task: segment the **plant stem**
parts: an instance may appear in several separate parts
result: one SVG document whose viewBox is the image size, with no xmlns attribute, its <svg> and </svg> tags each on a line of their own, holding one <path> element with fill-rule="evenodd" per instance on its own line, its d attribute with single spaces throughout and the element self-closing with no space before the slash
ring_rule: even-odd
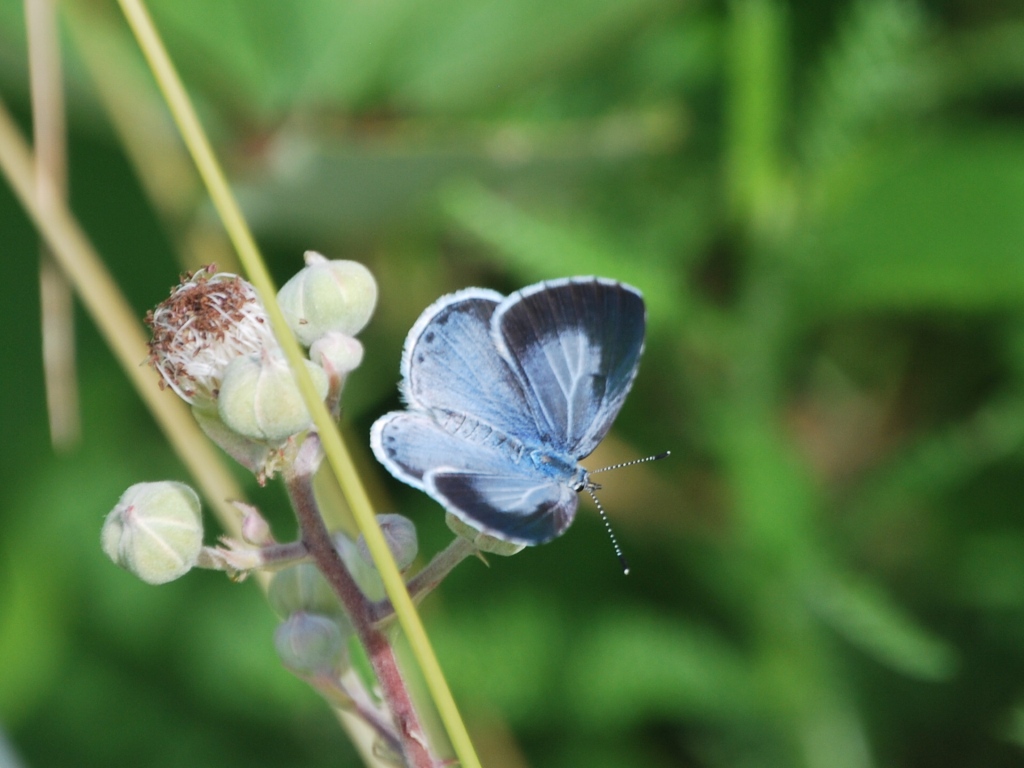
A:
<svg viewBox="0 0 1024 768">
<path fill-rule="evenodd" d="M 783 198 L 783 162 L 780 149 L 785 101 L 785 73 L 784 56 L 787 27 L 784 5 L 777 0 L 731 0 L 730 5 L 728 60 L 727 138 L 725 157 L 731 215 L 742 230 L 760 233 L 778 226 Z"/>
<path fill-rule="evenodd" d="M 371 611 L 372 605 L 361 591 L 344 564 L 324 523 L 314 493 L 313 478 L 323 456 L 318 435 L 310 433 L 301 447 L 293 465 L 285 472 L 285 482 L 299 523 L 301 538 L 318 567 L 341 600 L 373 667 L 384 698 L 394 719 L 407 765 L 411 768 L 433 768 L 436 764 L 429 751 L 427 741 L 408 689 L 398 667 L 396 655 L 384 633 L 375 628 Z"/>
<path fill-rule="evenodd" d="M 67 164 L 65 116 L 59 34 L 54 0 L 25 0 L 25 8 L 36 166 L 36 187 L 40 208 L 50 209 L 67 199 Z M 57 450 L 68 450 L 78 443 L 80 435 L 75 357 L 74 308 L 71 286 L 54 260 L 47 245 L 43 242 L 40 249 L 40 299 L 45 387 L 52 443 Z"/>
<path fill-rule="evenodd" d="M 353 712 L 366 723 L 387 746 L 391 753 L 398 755 L 402 754 L 402 746 L 397 736 L 393 725 L 370 699 L 368 694 L 356 675 L 349 670 L 350 684 L 346 684 L 344 677 L 328 674 L 303 678 L 334 707 L 341 710 Z"/>
<path fill-rule="evenodd" d="M 476 553 L 477 549 L 470 541 L 458 535 L 444 550 L 435 555 L 429 563 L 407 583 L 409 595 L 414 601 L 420 599 L 438 586 L 451 570 L 466 558 Z M 394 610 L 389 600 L 384 599 L 373 604 L 371 608 L 372 619 L 376 623 L 393 616 Z"/>
<path fill-rule="evenodd" d="M 62 201 L 48 208 L 39 204 L 33 154 L 0 98 L 0 170 L 40 233 L 50 246 L 53 254 L 130 381 L 211 505 L 222 527 L 233 536 L 238 534 L 238 512 L 226 499 L 242 499 L 244 494 L 218 452 L 200 430 L 183 401 L 158 389 L 159 377 L 150 367 L 138 365 L 147 355 L 146 335 L 138 318 L 82 229 Z"/>
<path fill-rule="evenodd" d="M 301 540 L 296 542 L 278 543 L 267 545 L 260 548 L 259 552 L 262 559 L 264 568 L 279 569 L 293 564 L 306 558 L 309 554 L 305 545 Z"/>
<path fill-rule="evenodd" d="M 325 404 L 321 400 L 304 363 L 305 358 L 276 301 L 276 289 L 251 232 L 199 121 L 191 102 L 142 0 L 117 0 L 137 39 L 208 190 L 212 201 L 238 253 L 247 275 L 263 301 L 272 328 L 286 356 L 317 430 L 322 436 L 328 461 L 337 478 L 367 545 L 424 680 L 463 768 L 479 768 L 480 762 L 421 621 L 405 588 L 404 581 L 392 557 L 375 518 L 372 505 L 350 455 Z"/>
</svg>

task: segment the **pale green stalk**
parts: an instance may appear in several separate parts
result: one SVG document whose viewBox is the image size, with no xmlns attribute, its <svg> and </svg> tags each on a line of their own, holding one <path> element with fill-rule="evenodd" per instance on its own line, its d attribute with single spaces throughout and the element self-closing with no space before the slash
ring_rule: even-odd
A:
<svg viewBox="0 0 1024 768">
<path fill-rule="evenodd" d="M 776 0 L 733 0 L 729 6 L 727 127 L 725 163 L 731 213 L 737 224 L 764 234 L 777 229 L 786 207 L 781 146 L 784 113 L 786 20 L 784 7 Z"/>
<path fill-rule="evenodd" d="M 67 164 L 65 116 L 60 48 L 55 0 L 25 0 L 26 35 L 28 50 L 33 132 L 37 167 L 36 189 L 40 206 L 46 208 L 67 198 Z M 46 398 L 52 445 L 59 450 L 69 450 L 80 441 L 79 403 L 75 357 L 75 339 L 72 289 L 43 242 L 40 248 L 39 278 L 40 286 L 40 318 Z"/>
<path fill-rule="evenodd" d="M 148 366 L 142 365 L 149 353 L 145 331 L 85 234 L 63 203 L 41 206 L 37 194 L 32 153 L 4 105 L 0 101 L 0 167 L 14 192 L 50 248 L 53 256 L 81 299 L 85 307 L 131 382 L 177 454 L 195 479 L 223 528 L 236 537 L 240 534 L 238 511 L 226 500 L 243 498 L 243 493 L 224 464 L 218 452 L 200 431 L 186 405 L 174 394 L 159 390 L 159 376 Z"/>
<path fill-rule="evenodd" d="M 0 169 L 51 250 L 54 258 L 72 285 L 129 379 L 172 447 L 198 486 L 223 530 L 233 538 L 240 538 L 240 515 L 229 500 L 244 500 L 244 494 L 225 465 L 219 452 L 199 429 L 188 408 L 180 398 L 159 388 L 160 379 L 150 367 L 141 364 L 147 357 L 146 333 L 85 235 L 64 204 L 53 209 L 38 205 L 34 176 L 34 162 L 31 151 L 5 107 L 0 100 Z M 339 718 L 368 765 L 374 762 L 373 745 L 376 733 L 352 713 L 336 709 Z M 254 575 L 265 593 L 271 574 L 258 571 Z"/>
<path fill-rule="evenodd" d="M 304 364 L 304 357 L 275 300 L 276 290 L 248 227 L 195 113 L 183 85 L 141 0 L 118 0 L 137 39 L 208 190 L 249 278 L 263 301 L 276 337 L 289 360 L 298 384 L 322 441 L 326 456 L 344 492 L 395 610 L 459 760 L 464 768 L 477 768 L 480 764 L 424 628 L 378 525 L 369 498 L 325 404 L 320 400 Z"/>
</svg>

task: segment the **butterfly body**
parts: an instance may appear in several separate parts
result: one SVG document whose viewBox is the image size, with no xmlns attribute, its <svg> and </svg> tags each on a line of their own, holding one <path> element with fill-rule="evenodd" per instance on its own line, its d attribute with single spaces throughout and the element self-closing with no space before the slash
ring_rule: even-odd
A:
<svg viewBox="0 0 1024 768">
<path fill-rule="evenodd" d="M 470 288 L 442 298 L 426 309 L 408 335 L 403 355 L 401 391 L 409 409 L 386 414 L 373 425 L 370 444 L 378 458 L 395 477 L 428 493 L 463 521 L 501 540 L 537 545 L 560 535 L 572 521 L 577 507 L 577 492 L 594 487 L 579 461 L 589 455 L 608 431 L 634 380 L 643 346 L 645 312 L 641 294 L 632 287 L 606 279 L 587 277 L 539 283 L 506 297 L 489 290 Z"/>
</svg>

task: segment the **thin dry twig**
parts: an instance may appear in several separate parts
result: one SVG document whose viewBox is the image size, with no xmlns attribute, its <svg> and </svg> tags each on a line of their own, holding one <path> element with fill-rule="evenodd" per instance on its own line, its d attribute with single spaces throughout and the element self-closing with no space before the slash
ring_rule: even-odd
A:
<svg viewBox="0 0 1024 768">
<path fill-rule="evenodd" d="M 54 0 L 25 0 L 25 6 L 36 167 L 36 191 L 40 208 L 50 210 L 67 198 L 67 162 L 66 129 L 60 47 L 55 4 Z M 42 352 L 51 441 L 56 450 L 69 450 L 80 441 L 79 399 L 77 387 L 73 296 L 71 288 L 44 241 L 40 246 L 39 266 Z"/>
</svg>

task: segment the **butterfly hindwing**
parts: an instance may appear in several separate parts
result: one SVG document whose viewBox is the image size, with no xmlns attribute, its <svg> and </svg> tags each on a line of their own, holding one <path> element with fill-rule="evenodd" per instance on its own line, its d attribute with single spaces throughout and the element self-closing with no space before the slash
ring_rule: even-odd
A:
<svg viewBox="0 0 1024 768">
<path fill-rule="evenodd" d="M 498 434 L 475 427 L 473 432 L 448 432 L 428 414 L 420 412 L 393 412 L 378 420 L 371 431 L 371 445 L 376 455 L 397 478 L 426 492 L 462 520 L 505 540 L 533 544 L 549 540 L 563 531 L 571 521 L 576 509 L 576 494 L 535 468 L 529 457 Z"/>
<path fill-rule="evenodd" d="M 506 541 L 531 545 L 544 543 L 562 534 L 573 520 L 578 503 L 578 496 L 564 484 L 559 484 L 540 474 L 487 473 L 439 470 L 426 473 L 424 478 L 427 491 L 455 515 L 479 530 Z"/>
<path fill-rule="evenodd" d="M 517 465 L 522 450 L 502 435 L 486 428 L 463 422 L 460 429 L 448 422 L 448 430 L 429 413 L 418 411 L 390 412 L 376 421 L 371 430 L 371 447 L 377 457 L 395 477 L 422 490 L 424 489 L 423 477 L 426 472 L 443 467 L 451 469 L 484 472 L 501 472 Z"/>
</svg>

